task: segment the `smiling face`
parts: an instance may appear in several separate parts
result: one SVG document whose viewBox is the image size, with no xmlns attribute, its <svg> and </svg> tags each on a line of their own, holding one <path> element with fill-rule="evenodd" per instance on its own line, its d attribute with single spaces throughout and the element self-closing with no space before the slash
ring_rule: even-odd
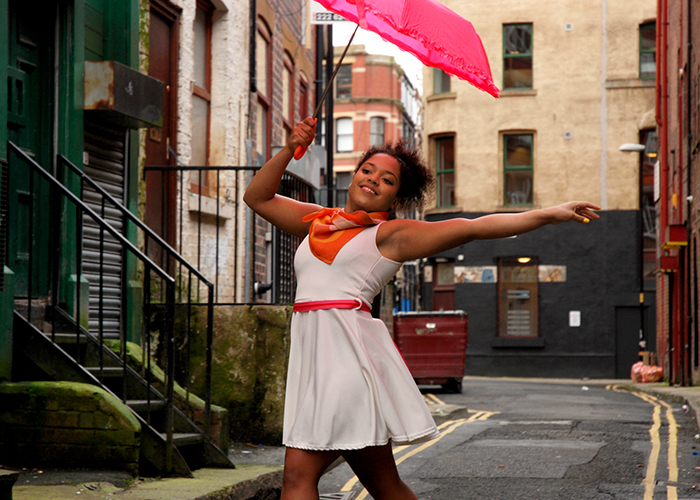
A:
<svg viewBox="0 0 700 500">
<path fill-rule="evenodd" d="M 349 213 L 358 210 L 369 212 L 389 211 L 395 205 L 400 183 L 400 165 L 395 158 L 387 154 L 379 153 L 368 158 L 358 169 L 353 176 L 348 193 L 349 198 L 344 210 Z"/>
</svg>

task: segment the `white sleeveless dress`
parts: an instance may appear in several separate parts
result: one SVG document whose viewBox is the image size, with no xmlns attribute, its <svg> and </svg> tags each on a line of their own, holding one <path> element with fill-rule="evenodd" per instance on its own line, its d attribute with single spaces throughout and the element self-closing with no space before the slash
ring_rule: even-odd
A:
<svg viewBox="0 0 700 500">
<path fill-rule="evenodd" d="M 284 416 L 283 443 L 289 447 L 311 450 L 349 450 L 392 443 L 405 444 L 430 440 L 439 436 L 439 431 L 384 323 L 363 310 L 329 309 L 294 313 L 291 326 L 291 343 Z M 295 256 L 297 284 L 296 302 L 327 300 L 361 300 L 369 304 L 402 265 L 381 255 L 376 244 L 378 225 L 366 228 L 344 246 L 330 266 L 311 254 L 308 237 L 303 240 Z"/>
</svg>

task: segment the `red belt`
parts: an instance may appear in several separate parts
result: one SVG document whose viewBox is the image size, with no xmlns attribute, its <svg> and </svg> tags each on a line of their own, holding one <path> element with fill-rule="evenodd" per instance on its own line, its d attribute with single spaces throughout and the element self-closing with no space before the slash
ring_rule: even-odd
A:
<svg viewBox="0 0 700 500">
<path fill-rule="evenodd" d="M 296 302 L 293 307 L 293 312 L 306 312 L 316 310 L 339 309 L 354 309 L 370 313 L 372 309 L 366 303 L 358 299 L 354 300 L 332 300 L 314 301 Z"/>
</svg>

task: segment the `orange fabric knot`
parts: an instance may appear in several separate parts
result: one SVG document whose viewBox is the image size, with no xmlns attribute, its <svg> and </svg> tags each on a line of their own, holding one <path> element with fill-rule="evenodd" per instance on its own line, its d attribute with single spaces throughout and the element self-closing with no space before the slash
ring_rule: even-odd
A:
<svg viewBox="0 0 700 500">
<path fill-rule="evenodd" d="M 331 264 L 341 248 L 355 236 L 367 227 L 386 221 L 388 217 L 388 212 L 373 212 L 369 213 L 360 210 L 350 213 L 345 213 L 341 207 L 335 208 L 324 208 L 316 212 L 307 215 L 302 218 L 303 223 L 311 221 L 309 233 L 309 243 L 312 254 L 325 263 Z"/>
</svg>

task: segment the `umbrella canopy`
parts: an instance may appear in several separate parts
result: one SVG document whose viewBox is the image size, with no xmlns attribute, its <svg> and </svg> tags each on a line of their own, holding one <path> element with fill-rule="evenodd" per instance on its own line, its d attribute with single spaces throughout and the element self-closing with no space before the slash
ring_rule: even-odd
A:
<svg viewBox="0 0 700 500">
<path fill-rule="evenodd" d="M 368 30 L 375 32 L 387 41 L 414 55 L 425 65 L 437 68 L 468 82 L 497 98 L 500 90 L 494 85 L 487 57 L 480 38 L 471 23 L 435 0 L 316 0 L 319 4 Z"/>
</svg>

